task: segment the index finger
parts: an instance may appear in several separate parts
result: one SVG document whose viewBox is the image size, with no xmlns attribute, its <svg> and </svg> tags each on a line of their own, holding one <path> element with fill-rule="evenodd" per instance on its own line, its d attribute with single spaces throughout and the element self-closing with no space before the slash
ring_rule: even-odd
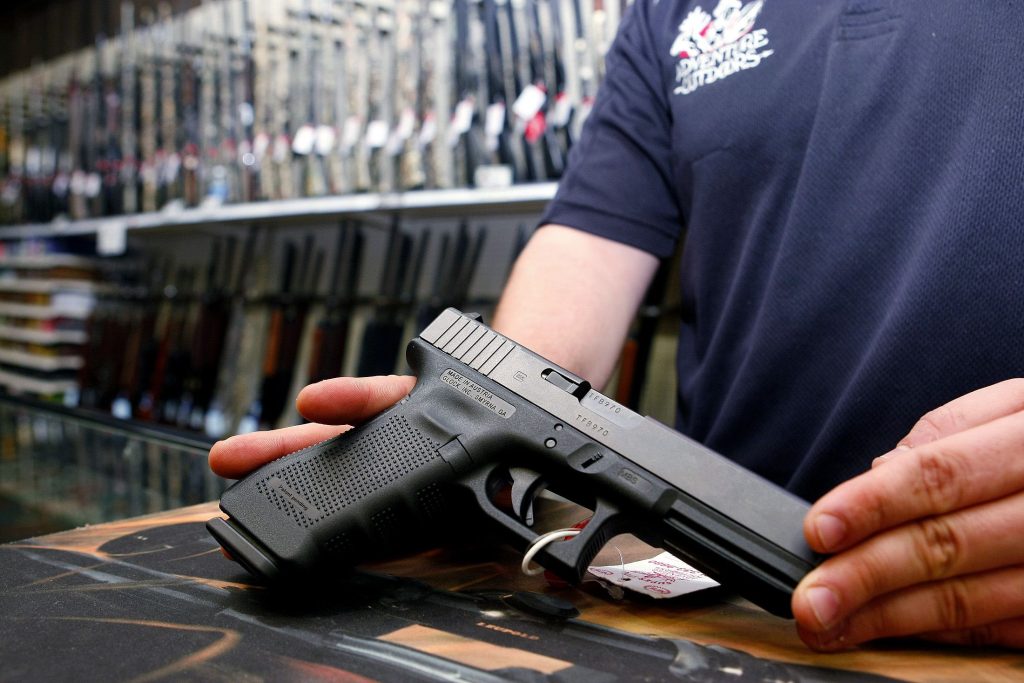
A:
<svg viewBox="0 0 1024 683">
<path fill-rule="evenodd" d="M 296 400 L 296 406 L 300 414 L 309 421 L 325 424 L 357 424 L 368 420 L 396 403 L 411 392 L 416 382 L 416 377 L 391 375 L 372 377 L 342 377 L 330 379 L 306 386 L 299 394 Z"/>
<path fill-rule="evenodd" d="M 804 532 L 809 544 L 818 552 L 836 552 L 849 547 L 874 534 L 915 519 L 940 514 L 1003 497 L 1024 488 L 1024 459 L 1021 455 L 1024 442 L 1024 413 L 1015 413 L 910 449 L 882 467 L 877 467 L 836 487 L 813 505 L 804 520 Z"/>
<path fill-rule="evenodd" d="M 348 426 L 313 424 L 304 424 L 285 428 L 237 435 L 217 442 L 212 446 L 209 455 L 209 464 L 214 473 L 225 478 L 239 479 L 267 463 L 311 445 L 324 441 L 350 429 Z"/>
</svg>

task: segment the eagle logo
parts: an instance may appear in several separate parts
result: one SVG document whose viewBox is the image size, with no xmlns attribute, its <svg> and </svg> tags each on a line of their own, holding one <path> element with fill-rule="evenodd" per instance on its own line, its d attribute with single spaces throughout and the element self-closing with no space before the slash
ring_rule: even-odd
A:
<svg viewBox="0 0 1024 683">
<path fill-rule="evenodd" d="M 721 0 L 710 14 L 699 5 L 689 12 L 678 28 L 678 34 L 670 48 L 670 54 L 680 60 L 677 72 L 676 94 L 687 94 L 702 86 L 722 79 L 739 71 L 755 67 L 774 52 L 764 49 L 768 43 L 767 30 L 755 28 L 755 23 L 764 5 L 764 0 L 756 0 L 744 3 L 739 0 Z"/>
</svg>

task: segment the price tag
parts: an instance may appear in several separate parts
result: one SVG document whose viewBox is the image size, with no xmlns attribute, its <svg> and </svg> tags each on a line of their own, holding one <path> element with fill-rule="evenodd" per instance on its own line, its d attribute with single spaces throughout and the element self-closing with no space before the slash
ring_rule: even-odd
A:
<svg viewBox="0 0 1024 683">
<path fill-rule="evenodd" d="M 316 140 L 316 129 L 312 126 L 307 124 L 300 127 L 297 131 L 292 141 L 292 149 L 293 153 L 301 155 L 308 155 L 313 151 Z"/>
<path fill-rule="evenodd" d="M 266 133 L 262 132 L 255 136 L 253 144 L 253 152 L 258 160 L 262 160 L 270 146 L 270 137 Z"/>
<path fill-rule="evenodd" d="M 388 139 L 389 133 L 389 127 L 386 121 L 382 120 L 373 120 L 367 125 L 365 142 L 369 148 L 374 149 L 379 148 L 385 145 Z"/>
<path fill-rule="evenodd" d="M 127 226 L 125 222 L 117 220 L 112 221 L 104 221 L 99 226 L 97 234 L 97 254 L 105 256 L 115 256 L 124 254 L 126 250 L 127 236 Z"/>
<path fill-rule="evenodd" d="M 398 125 L 396 126 L 395 135 L 403 142 L 411 137 L 414 132 L 416 119 L 415 112 L 412 108 L 404 108 L 400 115 Z"/>
<path fill-rule="evenodd" d="M 85 185 L 85 195 L 90 198 L 98 197 L 102 188 L 102 177 L 97 173 L 94 172 L 87 175 Z"/>
<path fill-rule="evenodd" d="M 426 147 L 435 139 L 437 132 L 437 126 L 436 119 L 432 111 L 425 114 L 420 130 L 418 140 L 420 147 Z"/>
<path fill-rule="evenodd" d="M 317 155 L 325 156 L 331 153 L 335 147 L 336 137 L 336 133 L 333 127 L 322 124 L 316 127 L 316 133 L 314 149 Z"/>
<path fill-rule="evenodd" d="M 478 188 L 490 189 L 505 188 L 510 187 L 513 182 L 513 172 L 511 167 L 507 165 L 479 165 L 474 171 L 474 185 Z"/>
<path fill-rule="evenodd" d="M 554 105 L 549 113 L 548 119 L 551 124 L 558 128 L 567 126 L 569 122 L 572 112 L 572 105 L 568 96 L 564 93 L 560 93 L 555 97 Z"/>
<path fill-rule="evenodd" d="M 620 587 L 658 599 L 671 598 L 718 586 L 718 583 L 669 553 L 664 552 L 654 558 L 620 565 L 602 566 L 592 566 L 588 568 L 591 574 Z"/>
<path fill-rule="evenodd" d="M 500 136 L 505 127 L 506 118 L 505 114 L 506 110 L 505 106 L 503 102 L 498 102 L 488 106 L 486 111 L 485 120 L 485 131 L 487 136 L 496 138 Z"/>
<path fill-rule="evenodd" d="M 545 91 L 540 87 L 534 84 L 529 84 L 523 90 L 512 105 L 512 109 L 515 115 L 521 119 L 529 121 L 539 112 L 546 102 L 547 96 Z"/>
<path fill-rule="evenodd" d="M 462 100 L 456 105 L 448 132 L 448 145 L 454 147 L 458 142 L 459 138 L 471 128 L 475 107 L 475 103 L 474 98 L 470 97 Z"/>
<path fill-rule="evenodd" d="M 350 150 L 357 144 L 362 132 L 362 121 L 357 115 L 348 116 L 343 124 L 341 144 L 343 150 Z"/>
</svg>

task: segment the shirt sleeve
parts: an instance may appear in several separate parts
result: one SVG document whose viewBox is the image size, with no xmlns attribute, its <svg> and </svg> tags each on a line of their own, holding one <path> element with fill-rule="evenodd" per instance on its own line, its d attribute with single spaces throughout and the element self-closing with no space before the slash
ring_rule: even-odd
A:
<svg viewBox="0 0 1024 683">
<path fill-rule="evenodd" d="M 649 0 L 637 0 L 625 14 L 618 33 L 606 57 L 606 74 L 578 142 L 570 151 L 568 168 L 561 180 L 555 196 L 543 215 L 542 222 L 562 224 L 639 248 L 660 257 L 671 256 L 682 229 L 682 219 L 672 172 L 671 112 L 651 29 Z"/>
</svg>

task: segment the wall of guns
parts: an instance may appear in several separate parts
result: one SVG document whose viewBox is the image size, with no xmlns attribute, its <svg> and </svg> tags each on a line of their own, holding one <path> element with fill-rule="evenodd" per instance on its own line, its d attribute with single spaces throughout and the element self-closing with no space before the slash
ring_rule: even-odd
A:
<svg viewBox="0 0 1024 683">
<path fill-rule="evenodd" d="M 144 248 L 118 261 L 47 252 L 48 242 L 17 242 L 0 249 L 0 385 L 10 392 L 60 398 L 63 404 L 199 432 L 211 437 L 297 423 L 293 399 L 303 385 L 340 374 L 371 375 L 404 371 L 404 344 L 448 305 L 488 312 L 498 296 L 512 262 L 527 238 L 527 226 L 511 217 L 492 216 L 487 224 L 463 219 L 427 223 L 395 216 L 341 220 L 337 225 L 300 228 L 219 226 L 215 231 L 145 235 Z"/>
<path fill-rule="evenodd" d="M 361 192 L 500 185 L 558 179 L 603 75 L 603 59 L 627 0 L 209 0 L 176 15 L 165 2 L 154 11 L 135 11 L 133 3 L 122 4 L 119 35 L 97 37 L 95 46 L 6 77 L 0 84 L 0 223 L 44 223 L 59 217 L 79 219 L 180 207 Z"/>
</svg>

